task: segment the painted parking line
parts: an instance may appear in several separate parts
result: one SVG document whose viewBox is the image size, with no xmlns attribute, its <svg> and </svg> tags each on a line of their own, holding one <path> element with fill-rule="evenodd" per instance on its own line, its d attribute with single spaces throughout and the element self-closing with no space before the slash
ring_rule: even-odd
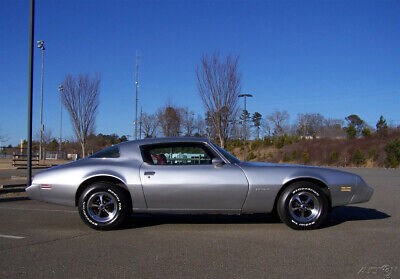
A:
<svg viewBox="0 0 400 279">
<path fill-rule="evenodd" d="M 38 209 L 26 208 L 8 207 L 0 207 L 0 209 L 11 210 L 31 211 L 35 211 L 52 212 L 58 212 L 73 213 L 77 213 L 77 211 L 71 210 L 64 210 L 46 209 Z"/>
<path fill-rule="evenodd" d="M 25 237 L 20 236 L 6 235 L 0 234 L 0 238 L 16 239 L 24 239 Z"/>
</svg>

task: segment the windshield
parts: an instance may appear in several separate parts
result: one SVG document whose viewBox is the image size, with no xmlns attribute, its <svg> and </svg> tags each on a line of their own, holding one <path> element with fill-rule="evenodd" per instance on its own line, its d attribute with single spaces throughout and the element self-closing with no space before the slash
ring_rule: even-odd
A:
<svg viewBox="0 0 400 279">
<path fill-rule="evenodd" d="M 231 154 L 214 143 L 212 143 L 214 147 L 216 147 L 221 154 L 222 152 L 222 154 L 229 162 L 233 164 L 237 164 L 241 162 L 240 160 Z"/>
</svg>

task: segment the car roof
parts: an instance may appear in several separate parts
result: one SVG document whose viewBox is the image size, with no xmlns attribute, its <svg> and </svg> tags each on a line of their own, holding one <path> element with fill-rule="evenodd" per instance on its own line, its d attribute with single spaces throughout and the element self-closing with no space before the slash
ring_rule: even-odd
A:
<svg viewBox="0 0 400 279">
<path fill-rule="evenodd" d="M 177 142 L 209 142 L 209 140 L 205 138 L 195 137 L 164 137 L 160 138 L 148 138 L 144 139 L 127 141 L 120 144 L 135 144 L 139 145 L 152 144 L 162 143 Z"/>
<path fill-rule="evenodd" d="M 138 140 L 134 140 L 121 143 L 122 144 L 128 144 L 143 145 L 152 144 L 165 143 L 184 142 L 209 142 L 209 140 L 205 138 L 197 137 L 161 137 L 159 138 L 149 138 Z"/>
</svg>

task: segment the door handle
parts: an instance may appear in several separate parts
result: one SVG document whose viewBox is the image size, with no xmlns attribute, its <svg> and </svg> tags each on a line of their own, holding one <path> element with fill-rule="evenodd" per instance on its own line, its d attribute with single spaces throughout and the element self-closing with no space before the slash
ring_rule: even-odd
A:
<svg viewBox="0 0 400 279">
<path fill-rule="evenodd" d="M 153 175 L 156 173 L 153 171 L 147 171 L 143 174 L 145 175 L 149 175 L 147 176 Z"/>
</svg>

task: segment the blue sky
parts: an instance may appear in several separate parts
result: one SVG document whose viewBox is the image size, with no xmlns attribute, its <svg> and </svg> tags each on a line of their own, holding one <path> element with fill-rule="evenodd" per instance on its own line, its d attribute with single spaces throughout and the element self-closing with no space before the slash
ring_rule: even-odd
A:
<svg viewBox="0 0 400 279">
<path fill-rule="evenodd" d="M 135 51 L 140 52 L 140 104 L 145 112 L 153 112 L 168 101 L 180 106 L 186 106 L 198 113 L 204 112 L 201 101 L 197 94 L 195 68 L 199 63 L 202 53 L 211 53 L 216 50 L 223 55 L 230 53 L 240 56 L 240 69 L 242 73 L 242 90 L 255 96 L 247 104 L 250 112 L 258 111 L 265 116 L 274 110 L 288 110 L 293 121 L 298 113 L 319 112 L 327 117 L 342 118 L 354 112 L 374 126 L 381 113 L 396 125 L 400 124 L 400 2 L 383 0 L 369 1 L 115 1 L 52 1 L 36 0 L 35 40 L 44 40 L 46 44 L 44 95 L 44 121 L 46 129 L 51 129 L 55 137 L 59 132 L 59 98 L 57 88 L 67 74 L 102 73 L 101 102 L 95 131 L 103 133 L 132 134 L 134 113 L 134 85 Z M 0 132 L 8 137 L 8 143 L 16 144 L 22 138 L 26 138 L 28 48 L 29 0 L 1 0 L 0 5 L 0 109 L 1 115 Z M 40 50 L 35 48 L 34 75 L 34 133 L 39 130 L 40 80 Z M 69 138 L 73 135 L 69 119 L 65 116 L 63 134 Z"/>
</svg>

